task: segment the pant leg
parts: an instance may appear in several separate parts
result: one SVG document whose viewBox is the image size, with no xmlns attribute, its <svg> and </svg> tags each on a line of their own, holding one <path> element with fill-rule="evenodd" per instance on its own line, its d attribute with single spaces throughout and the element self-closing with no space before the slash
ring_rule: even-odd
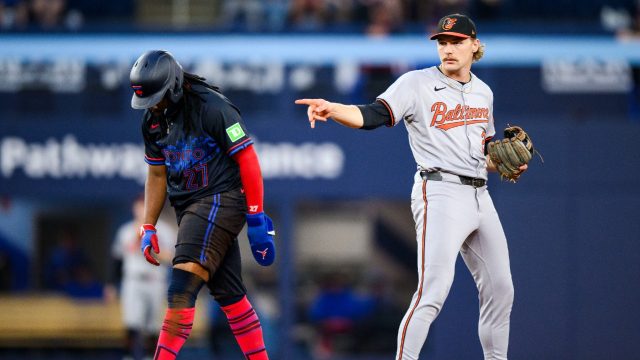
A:
<svg viewBox="0 0 640 360">
<path fill-rule="evenodd" d="M 498 360 L 507 359 L 507 355 L 509 336 L 510 316 L 514 295 L 507 243 L 505 235 L 497 213 L 486 188 L 482 188 L 477 190 L 480 209 L 480 224 L 476 232 L 469 237 L 461 249 L 461 254 L 475 281 L 479 292 L 479 300 L 480 312 L 478 329 L 485 360 Z"/>
<path fill-rule="evenodd" d="M 121 297 L 121 308 L 123 317 L 123 321 L 127 330 L 126 352 L 136 360 L 143 358 L 144 352 L 142 338 L 144 330 L 146 309 L 145 303 L 146 299 L 144 288 L 144 283 L 138 280 L 130 279 L 125 279 L 122 284 Z"/>
<path fill-rule="evenodd" d="M 144 293 L 142 288 L 143 284 L 136 280 L 125 279 L 122 284 L 121 297 L 121 302 L 123 321 L 127 328 L 138 330 L 140 331 L 144 329 L 144 321 L 145 307 L 143 301 L 140 300 Z"/>
<path fill-rule="evenodd" d="M 167 282 L 163 279 L 161 280 L 156 280 L 152 281 L 148 284 L 147 291 L 149 298 L 149 317 L 146 326 L 146 330 L 148 334 L 159 334 L 163 320 L 164 310 L 167 306 Z M 158 271 L 168 271 L 163 268 Z"/>
<path fill-rule="evenodd" d="M 418 288 L 413 296 L 411 304 L 400 325 L 398 336 L 397 360 L 417 360 L 428 333 L 430 325 L 439 313 L 448 294 L 454 277 L 455 263 L 462 244 L 467 237 L 477 226 L 475 197 L 472 187 L 438 181 L 420 181 L 415 183 L 412 195 L 412 209 L 414 216 L 418 246 L 418 269 L 419 279 Z"/>
</svg>

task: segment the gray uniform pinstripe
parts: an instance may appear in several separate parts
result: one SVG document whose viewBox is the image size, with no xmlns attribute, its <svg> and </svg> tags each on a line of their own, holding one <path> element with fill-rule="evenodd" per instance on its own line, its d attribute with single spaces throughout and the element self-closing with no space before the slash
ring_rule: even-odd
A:
<svg viewBox="0 0 640 360">
<path fill-rule="evenodd" d="M 453 281 L 457 254 L 461 254 L 476 283 L 479 293 L 479 333 L 485 359 L 507 359 L 510 314 L 513 300 L 513 291 L 506 237 L 486 186 L 476 188 L 461 184 L 458 175 L 487 179 L 484 143 L 495 134 L 493 118 L 493 94 L 486 84 L 472 74 L 472 80 L 464 85 L 443 75 L 436 67 L 407 72 L 378 97 L 391 111 L 394 125 L 404 121 L 407 130 L 411 149 L 418 167 L 411 198 L 417 238 L 419 283 L 408 310 L 401 323 L 398 334 L 397 360 L 417 360 L 432 322 L 441 310 Z M 442 181 L 424 180 L 420 174 L 421 170 L 442 172 Z"/>
</svg>

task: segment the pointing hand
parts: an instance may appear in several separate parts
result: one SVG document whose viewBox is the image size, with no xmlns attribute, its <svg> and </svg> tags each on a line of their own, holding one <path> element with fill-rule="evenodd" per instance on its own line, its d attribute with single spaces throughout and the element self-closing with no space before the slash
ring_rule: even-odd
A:
<svg viewBox="0 0 640 360">
<path fill-rule="evenodd" d="M 323 99 L 299 99 L 295 101 L 295 104 L 308 105 L 307 113 L 311 128 L 315 128 L 315 121 L 317 120 L 326 122 L 330 116 L 332 108 L 332 103 Z"/>
</svg>

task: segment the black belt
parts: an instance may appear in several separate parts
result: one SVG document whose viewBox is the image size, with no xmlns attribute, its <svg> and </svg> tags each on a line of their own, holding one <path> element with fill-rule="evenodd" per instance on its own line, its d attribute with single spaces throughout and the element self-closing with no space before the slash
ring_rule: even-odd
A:
<svg viewBox="0 0 640 360">
<path fill-rule="evenodd" d="M 486 179 L 468 177 L 466 176 L 451 174 L 447 175 L 453 176 L 459 178 L 461 184 L 466 185 L 473 186 L 471 187 L 477 188 L 482 187 L 486 185 Z M 447 181 L 443 177 L 442 173 L 438 171 L 433 172 L 421 171 L 420 173 L 421 177 L 425 180 L 442 181 Z"/>
</svg>

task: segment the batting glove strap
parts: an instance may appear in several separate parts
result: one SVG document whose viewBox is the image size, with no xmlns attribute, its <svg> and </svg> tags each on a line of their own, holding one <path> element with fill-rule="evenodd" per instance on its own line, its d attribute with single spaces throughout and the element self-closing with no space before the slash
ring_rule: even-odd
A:
<svg viewBox="0 0 640 360">
<path fill-rule="evenodd" d="M 143 224 L 142 226 L 141 224 L 139 231 L 139 235 L 142 237 L 146 231 L 151 231 L 155 233 L 157 232 L 157 231 L 154 225 L 150 224 Z"/>
<path fill-rule="evenodd" d="M 140 228 L 141 246 L 141 250 L 146 260 L 150 263 L 154 265 L 158 266 L 159 264 L 158 260 L 150 253 L 152 249 L 154 253 L 158 254 L 160 251 L 158 243 L 157 231 L 154 225 L 150 224 L 143 224 Z"/>
<path fill-rule="evenodd" d="M 275 261 L 275 248 L 274 239 L 275 233 L 272 220 L 263 212 L 254 214 L 249 214 L 246 216 L 248 228 L 247 232 L 251 248 L 252 254 L 257 262 L 263 266 L 269 266 Z"/>
</svg>

